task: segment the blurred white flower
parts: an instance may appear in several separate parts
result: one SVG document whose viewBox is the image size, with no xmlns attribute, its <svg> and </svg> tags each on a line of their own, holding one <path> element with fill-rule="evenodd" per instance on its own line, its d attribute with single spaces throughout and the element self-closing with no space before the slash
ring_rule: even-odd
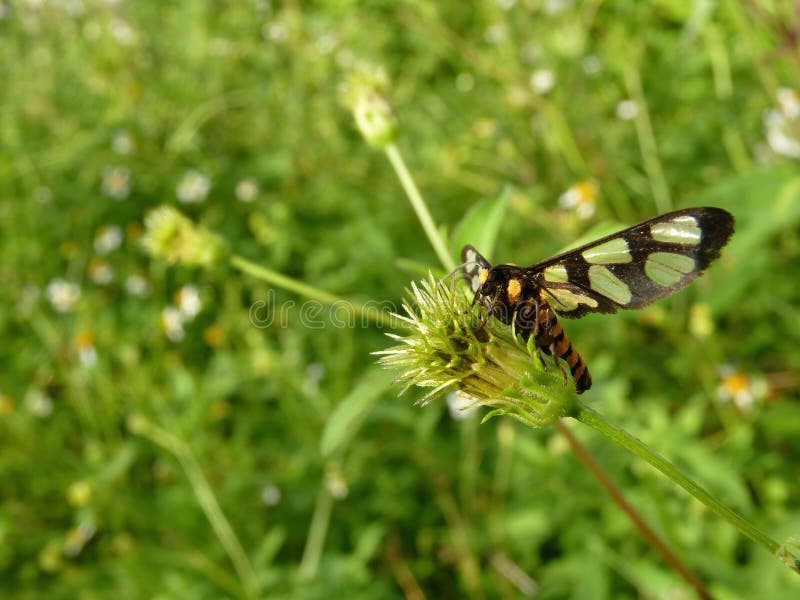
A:
<svg viewBox="0 0 800 600">
<path fill-rule="evenodd" d="M 777 99 L 781 112 L 789 119 L 797 119 L 800 115 L 800 98 L 795 90 L 790 88 L 783 87 L 778 89 L 777 94 Z"/>
<path fill-rule="evenodd" d="M 790 118 L 781 110 L 775 109 L 770 109 L 765 113 L 763 121 L 766 132 L 767 143 L 774 153 L 791 158 L 800 158 L 800 143 L 796 136 L 800 134 L 800 120 L 796 119 Z"/>
<path fill-rule="evenodd" d="M 533 72 L 530 78 L 529 82 L 532 89 L 539 94 L 546 94 L 555 86 L 555 75 L 550 69 L 542 68 Z"/>
<path fill-rule="evenodd" d="M 79 360 L 82 365 L 86 367 L 91 367 L 95 365 L 97 361 L 97 352 L 94 343 L 94 337 L 90 330 L 81 330 L 75 335 L 74 342 L 75 347 L 78 352 Z"/>
<path fill-rule="evenodd" d="M 261 30 L 263 38 L 268 41 L 275 42 L 283 42 L 288 36 L 288 28 L 283 22 L 277 21 L 272 21 L 264 24 Z"/>
<path fill-rule="evenodd" d="M 489 26 L 484 33 L 484 40 L 490 44 L 498 44 L 504 41 L 507 37 L 507 29 L 505 25 L 499 23 Z"/>
<path fill-rule="evenodd" d="M 141 297 L 146 295 L 149 293 L 150 287 L 148 280 L 143 276 L 139 274 L 133 274 L 126 279 L 125 286 L 126 291 L 132 296 Z"/>
<path fill-rule="evenodd" d="M 119 247 L 123 239 L 123 232 L 121 228 L 115 225 L 106 225 L 99 228 L 95 234 L 94 243 L 94 249 L 98 254 L 105 255 L 111 252 Z"/>
<path fill-rule="evenodd" d="M 110 23 L 110 33 L 113 38 L 122 45 L 127 46 L 133 45 L 136 41 L 137 37 L 137 33 L 129 23 L 123 19 L 116 17 Z"/>
<path fill-rule="evenodd" d="M 112 150 L 117 154 L 125 156 L 132 154 L 135 148 L 133 139 L 125 129 L 119 129 L 114 132 L 111 143 Z"/>
<path fill-rule="evenodd" d="M 552 15 L 562 12 L 570 7 L 572 3 L 571 0 L 546 0 L 543 7 L 543 11 L 545 14 Z"/>
<path fill-rule="evenodd" d="M 516 0 L 496 0 L 497 3 L 499 7 L 503 10 L 509 10 L 514 7 L 515 3 L 516 5 Z"/>
<path fill-rule="evenodd" d="M 577 216 L 581 219 L 586 220 L 590 218 L 594 215 L 599 192 L 597 187 L 592 181 L 584 180 L 573 185 L 559 197 L 558 203 L 561 208 L 574 211 Z"/>
<path fill-rule="evenodd" d="M 74 17 L 78 17 L 82 16 L 85 12 L 85 7 L 82 0 L 63 0 L 63 7 L 66 13 L 70 16 Z"/>
<path fill-rule="evenodd" d="M 257 182 L 253 177 L 248 177 L 241 180 L 236 184 L 235 193 L 237 200 L 248 203 L 254 201 L 257 197 L 259 193 L 259 187 Z"/>
<path fill-rule="evenodd" d="M 270 483 L 265 485 L 261 488 L 260 498 L 263 504 L 270 506 L 275 506 L 281 501 L 282 495 L 281 490 L 275 485 Z"/>
<path fill-rule="evenodd" d="M 177 307 L 171 305 L 162 309 L 160 317 L 161 326 L 170 341 L 176 342 L 181 341 L 185 336 L 185 331 L 183 326 L 184 322 L 184 316 Z"/>
<path fill-rule="evenodd" d="M 197 287 L 192 284 L 188 284 L 181 287 L 177 292 L 175 296 L 175 302 L 182 316 L 188 321 L 193 320 L 202 309 L 202 305 Z"/>
<path fill-rule="evenodd" d="M 479 405 L 475 399 L 459 391 L 447 393 L 446 400 L 450 417 L 456 420 L 465 420 L 477 410 Z"/>
<path fill-rule="evenodd" d="M 180 202 L 185 203 L 198 203 L 204 201 L 210 189 L 211 185 L 210 179 L 198 171 L 194 170 L 190 170 L 184 174 L 176 189 L 177 196 Z"/>
<path fill-rule="evenodd" d="M 626 99 L 618 103 L 616 107 L 616 114 L 619 119 L 624 120 L 631 120 L 638 116 L 639 110 L 637 102 L 631 99 Z"/>
<path fill-rule="evenodd" d="M 349 487 L 346 480 L 344 478 L 339 472 L 334 471 L 330 471 L 325 474 L 325 484 L 330 494 L 334 499 L 341 500 L 347 497 L 349 493 Z"/>
<path fill-rule="evenodd" d="M 116 200 L 124 200 L 130 194 L 130 171 L 125 167 L 116 167 L 108 166 L 103 169 L 103 175 L 101 187 L 103 194 Z"/>
<path fill-rule="evenodd" d="M 756 404 L 766 397 L 768 390 L 768 385 L 763 378 L 750 376 L 737 370 L 729 365 L 724 365 L 719 369 L 720 375 L 720 382 L 717 388 L 717 399 L 720 404 L 725 404 L 731 402 L 740 410 L 745 413 L 750 412 L 754 409 Z"/>
<path fill-rule="evenodd" d="M 58 278 L 50 282 L 45 289 L 45 294 L 56 312 L 64 313 L 69 312 L 75 303 L 80 298 L 81 292 L 80 288 L 77 284 Z"/>
<path fill-rule="evenodd" d="M 98 259 L 93 259 L 89 262 L 88 269 L 88 274 L 93 283 L 100 285 L 107 285 L 113 280 L 114 274 L 114 270 L 106 261 Z"/>
<path fill-rule="evenodd" d="M 31 388 L 26 394 L 23 400 L 24 407 L 34 416 L 42 418 L 49 416 L 52 412 L 53 404 L 52 398 L 37 388 Z"/>
<path fill-rule="evenodd" d="M 594 76 L 600 73 L 602 69 L 602 63 L 600 59 L 597 55 L 586 55 L 582 60 L 581 65 L 583 70 L 586 75 L 590 76 Z"/>
</svg>

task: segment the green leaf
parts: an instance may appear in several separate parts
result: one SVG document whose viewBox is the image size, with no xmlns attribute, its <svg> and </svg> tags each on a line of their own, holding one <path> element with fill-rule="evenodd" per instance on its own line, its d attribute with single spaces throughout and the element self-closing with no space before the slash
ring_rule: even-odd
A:
<svg viewBox="0 0 800 600">
<path fill-rule="evenodd" d="M 320 449 L 322 456 L 327 458 L 337 451 L 344 448 L 354 436 L 366 415 L 380 395 L 389 388 L 392 380 L 392 374 L 384 370 L 376 369 L 371 369 L 362 377 L 352 390 L 336 407 L 328 419 L 321 438 Z"/>
<path fill-rule="evenodd" d="M 475 246 L 481 254 L 491 258 L 504 218 L 506 214 L 511 190 L 505 186 L 497 196 L 484 199 L 474 204 L 464 216 L 456 227 L 451 238 L 451 247 L 454 254 L 459 255 L 463 246 L 469 244 Z"/>
</svg>

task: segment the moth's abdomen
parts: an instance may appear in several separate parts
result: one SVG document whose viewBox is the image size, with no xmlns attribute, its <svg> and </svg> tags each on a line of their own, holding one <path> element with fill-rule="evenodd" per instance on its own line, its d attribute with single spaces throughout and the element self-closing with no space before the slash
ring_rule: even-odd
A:
<svg viewBox="0 0 800 600">
<path fill-rule="evenodd" d="M 571 343 L 556 316 L 546 300 L 540 300 L 535 306 L 531 304 L 527 312 L 525 308 L 521 308 L 518 314 L 520 326 L 517 330 L 526 341 L 534 332 L 535 326 L 535 342 L 537 346 L 543 353 L 554 356 L 555 361 L 559 358 L 563 359 L 568 365 L 576 387 L 576 392 L 580 394 L 589 389 L 592 384 L 591 376 L 585 363 L 580 355 Z"/>
</svg>

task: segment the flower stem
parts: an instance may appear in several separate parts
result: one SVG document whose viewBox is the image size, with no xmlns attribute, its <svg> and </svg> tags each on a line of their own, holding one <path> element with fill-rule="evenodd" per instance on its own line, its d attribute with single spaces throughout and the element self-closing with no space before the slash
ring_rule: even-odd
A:
<svg viewBox="0 0 800 600">
<path fill-rule="evenodd" d="M 396 145 L 390 142 L 384 149 L 410 201 L 427 236 L 439 259 L 448 271 L 455 268 L 455 264 L 440 233 L 435 224 L 426 204 L 419 191 Z"/>
<path fill-rule="evenodd" d="M 298 577 L 302 580 L 309 580 L 313 578 L 317 571 L 322 554 L 325 539 L 330 522 L 333 504 L 333 498 L 323 483 L 318 493 L 301 562 L 298 571 Z"/>
<path fill-rule="evenodd" d="M 229 259 L 234 267 L 248 274 L 310 299 L 319 301 L 324 304 L 340 307 L 344 310 L 351 311 L 363 319 L 368 319 L 381 326 L 395 327 L 397 325 L 388 314 L 368 305 L 362 305 L 340 297 L 304 283 L 277 272 L 258 265 L 242 257 L 235 255 Z"/>
<path fill-rule="evenodd" d="M 726 520 L 739 530 L 742 534 L 763 547 L 774 555 L 778 552 L 780 547 L 778 543 L 693 481 L 683 473 L 675 466 L 632 435 L 605 420 L 600 414 L 584 405 L 578 405 L 575 413 L 570 416 L 594 429 L 619 445 L 633 453 L 650 464 L 671 480 L 683 488 L 712 511 Z"/>
<path fill-rule="evenodd" d="M 635 65 L 626 63 L 624 71 L 624 79 L 628 93 L 637 103 L 639 110 L 634 120 L 635 126 L 646 173 L 651 184 L 654 201 L 659 214 L 671 210 L 672 202 L 658 153 L 658 149 L 643 90 L 639 72 Z"/>
<path fill-rule="evenodd" d="M 196 498 L 235 569 L 240 581 L 246 598 L 256 598 L 258 594 L 258 581 L 254 570 L 241 544 L 218 502 L 215 495 L 189 445 L 176 436 L 140 415 L 130 417 L 129 427 L 132 432 L 146 438 L 175 456 L 185 473 Z"/>
<path fill-rule="evenodd" d="M 555 422 L 556 429 L 565 436 L 573 451 L 580 460 L 594 476 L 616 504 L 617 504 L 652 547 L 661 555 L 663 559 L 683 577 L 697 592 L 700 598 L 707 600 L 713 599 L 711 595 L 704 585 L 670 549 L 658 536 L 656 532 L 651 528 L 631 505 L 614 482 L 565 424 L 563 420 Z"/>
</svg>

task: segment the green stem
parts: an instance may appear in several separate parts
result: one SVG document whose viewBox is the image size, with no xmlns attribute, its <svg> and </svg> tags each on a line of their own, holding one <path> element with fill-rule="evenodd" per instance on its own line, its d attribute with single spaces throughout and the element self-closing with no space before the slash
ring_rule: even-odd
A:
<svg viewBox="0 0 800 600">
<path fill-rule="evenodd" d="M 232 527 L 223 512 L 189 445 L 169 432 L 141 416 L 132 416 L 129 422 L 129 427 L 132 432 L 150 440 L 175 456 L 186 474 L 196 498 L 233 565 L 239 578 L 246 598 L 258 598 L 258 584 L 256 575 L 248 558 Z"/>
<path fill-rule="evenodd" d="M 312 579 L 317 572 L 331 516 L 333 504 L 333 499 L 324 482 L 318 494 L 302 558 L 298 571 L 298 575 L 301 580 Z"/>
<path fill-rule="evenodd" d="M 389 313 L 381 311 L 371 306 L 359 304 L 332 294 L 256 264 L 238 255 L 233 255 L 230 260 L 234 267 L 248 274 L 310 299 L 315 300 L 327 305 L 331 305 L 356 314 L 363 319 L 368 319 L 381 326 L 393 328 L 397 328 L 396 319 L 392 319 Z"/>
<path fill-rule="evenodd" d="M 425 232 L 439 259 L 448 271 L 452 270 L 456 266 L 439 231 L 436 226 L 424 200 L 407 168 L 396 144 L 389 144 L 384 149 L 412 205 Z"/>
<path fill-rule="evenodd" d="M 570 416 L 591 427 L 611 440 L 649 463 L 667 477 L 683 488 L 712 511 L 726 520 L 738 529 L 741 533 L 773 554 L 777 553 L 780 547 L 778 543 L 697 484 L 684 474 L 674 465 L 655 452 L 642 442 L 625 431 L 607 421 L 598 413 L 584 405 L 578 405 L 575 413 Z"/>
<path fill-rule="evenodd" d="M 639 109 L 634 120 L 635 126 L 646 173 L 650 182 L 655 203 L 659 213 L 667 212 L 671 209 L 672 203 L 669 191 L 658 154 L 658 149 L 643 90 L 639 73 L 636 67 L 632 65 L 626 65 L 624 72 L 625 84 L 629 95 L 636 103 Z"/>
</svg>

